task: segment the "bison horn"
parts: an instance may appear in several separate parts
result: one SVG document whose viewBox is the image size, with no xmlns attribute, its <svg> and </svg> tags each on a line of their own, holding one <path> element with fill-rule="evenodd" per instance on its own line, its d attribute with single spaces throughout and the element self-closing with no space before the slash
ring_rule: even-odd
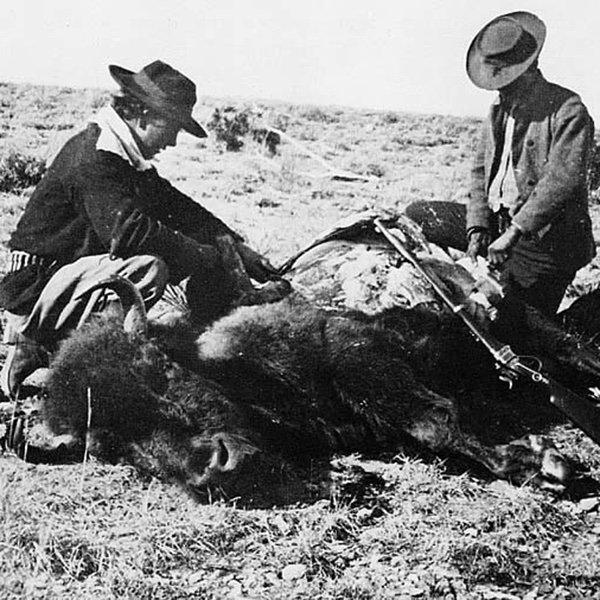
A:
<svg viewBox="0 0 600 600">
<path fill-rule="evenodd" d="M 123 309 L 123 327 L 126 333 L 137 335 L 147 335 L 147 318 L 146 311 L 143 299 L 139 290 L 129 279 L 119 276 L 114 276 L 98 282 L 81 293 L 75 298 L 78 299 L 94 291 L 103 288 L 112 290 L 118 297 Z"/>
</svg>

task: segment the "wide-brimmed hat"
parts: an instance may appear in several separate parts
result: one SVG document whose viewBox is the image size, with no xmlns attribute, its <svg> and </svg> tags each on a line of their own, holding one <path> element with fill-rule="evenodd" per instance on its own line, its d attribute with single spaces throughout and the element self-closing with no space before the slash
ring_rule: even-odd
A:
<svg viewBox="0 0 600 600">
<path fill-rule="evenodd" d="M 494 19 L 481 29 L 472 42 L 467 52 L 466 67 L 469 78 L 478 87 L 489 90 L 497 90 L 511 83 L 527 70 L 539 55 L 546 37 L 546 28 L 544 23 L 532 13 L 520 11 L 502 15 Z"/>
<path fill-rule="evenodd" d="M 146 105 L 165 116 L 178 122 L 182 128 L 197 137 L 207 137 L 207 131 L 192 118 L 192 111 L 197 99 L 195 85 L 191 80 L 175 69 L 160 60 L 156 60 L 146 66 L 136 73 L 115 65 L 109 65 L 109 71 L 111 75 L 123 90 L 130 93 Z"/>
</svg>

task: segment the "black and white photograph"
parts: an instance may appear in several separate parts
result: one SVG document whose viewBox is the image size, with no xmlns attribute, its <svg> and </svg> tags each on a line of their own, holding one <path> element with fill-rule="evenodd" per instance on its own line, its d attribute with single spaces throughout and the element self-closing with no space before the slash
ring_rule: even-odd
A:
<svg viewBox="0 0 600 600">
<path fill-rule="evenodd" d="M 407 600 L 600 600 L 600 146 L 599 5 L 591 0 L 302 0 L 103 0 L 23 0 L 5 5 L 0 23 L 0 510 L 0 600 Z"/>
</svg>

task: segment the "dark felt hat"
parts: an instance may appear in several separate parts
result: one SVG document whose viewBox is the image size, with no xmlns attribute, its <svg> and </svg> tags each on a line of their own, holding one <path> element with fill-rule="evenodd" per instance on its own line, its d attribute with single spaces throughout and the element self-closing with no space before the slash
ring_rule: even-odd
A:
<svg viewBox="0 0 600 600">
<path fill-rule="evenodd" d="M 518 11 L 499 16 L 483 27 L 473 40 L 467 52 L 466 67 L 469 78 L 478 87 L 489 90 L 497 90 L 513 82 L 534 63 L 542 49 L 546 35 L 546 25 L 536 16 L 526 11 Z"/>
<path fill-rule="evenodd" d="M 143 68 L 136 73 L 115 65 L 109 65 L 110 74 L 124 91 L 130 93 L 146 105 L 167 117 L 175 120 L 180 123 L 181 127 L 193 135 L 199 137 L 207 137 L 207 131 L 192 118 L 192 111 L 197 99 L 195 84 L 181 73 L 162 61 L 156 60 Z"/>
</svg>

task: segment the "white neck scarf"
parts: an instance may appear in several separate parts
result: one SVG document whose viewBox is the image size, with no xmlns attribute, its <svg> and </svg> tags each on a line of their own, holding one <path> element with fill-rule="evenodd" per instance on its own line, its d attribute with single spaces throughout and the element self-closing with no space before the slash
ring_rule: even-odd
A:
<svg viewBox="0 0 600 600">
<path fill-rule="evenodd" d="M 95 123 L 99 126 L 101 131 L 96 145 L 96 149 L 110 152 L 119 156 L 125 160 L 137 170 L 142 171 L 148 170 L 153 168 L 152 164 L 144 158 L 128 126 L 111 106 L 106 106 L 99 111 L 95 116 L 90 119 L 90 122 Z"/>
<path fill-rule="evenodd" d="M 496 211 L 502 206 L 507 207 L 511 213 L 514 208 L 519 195 L 513 163 L 512 147 L 515 122 L 514 118 L 508 114 L 505 130 L 505 136 L 502 156 L 498 170 L 490 186 L 488 193 L 488 201 L 491 208 Z"/>
</svg>

